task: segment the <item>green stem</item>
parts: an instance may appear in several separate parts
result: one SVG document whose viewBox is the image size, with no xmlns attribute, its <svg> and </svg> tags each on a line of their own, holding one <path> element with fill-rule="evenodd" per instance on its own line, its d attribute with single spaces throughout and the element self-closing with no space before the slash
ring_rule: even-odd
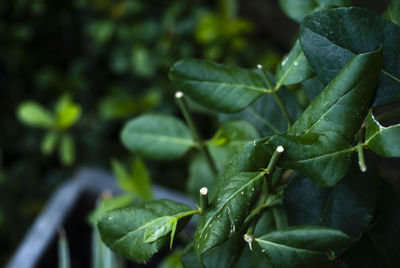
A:
<svg viewBox="0 0 400 268">
<path fill-rule="evenodd" d="M 273 96 L 275 101 L 279 107 L 282 113 L 286 119 L 288 123 L 289 127 L 293 124 L 293 122 L 288 112 L 288 111 L 282 101 L 279 96 L 276 92 L 273 92 L 272 95 Z"/>
<path fill-rule="evenodd" d="M 185 119 L 189 126 L 194 137 L 198 144 L 200 152 L 203 154 L 210 168 L 214 175 L 218 175 L 218 171 L 214 162 L 207 147 L 205 146 L 203 141 L 196 126 L 192 117 L 189 111 L 189 109 L 186 102 L 184 98 L 184 94 L 180 91 L 176 92 L 175 97 L 183 114 Z"/>
<path fill-rule="evenodd" d="M 363 147 L 361 140 L 357 145 L 358 159 L 359 159 L 358 164 L 359 162 L 360 170 L 363 172 L 365 172 L 367 169 L 365 162 Z"/>
<path fill-rule="evenodd" d="M 205 187 L 204 187 L 200 189 L 200 206 L 201 214 L 203 215 L 205 212 L 208 206 L 208 189 Z"/>
<path fill-rule="evenodd" d="M 267 87 L 267 92 L 272 94 L 272 97 L 273 95 L 275 101 L 279 107 L 284 116 L 288 122 L 289 127 L 291 126 L 293 122 L 285 106 L 277 93 L 277 92 L 279 89 L 279 87 L 274 87 L 272 82 L 265 73 L 262 65 L 257 65 L 257 67 L 260 71 L 263 77 Z"/>
<path fill-rule="evenodd" d="M 185 212 L 180 213 L 175 215 L 175 218 L 176 216 L 178 220 L 185 217 L 197 214 L 200 214 L 201 213 L 199 209 L 195 209 L 197 210 L 193 210 Z"/>
</svg>

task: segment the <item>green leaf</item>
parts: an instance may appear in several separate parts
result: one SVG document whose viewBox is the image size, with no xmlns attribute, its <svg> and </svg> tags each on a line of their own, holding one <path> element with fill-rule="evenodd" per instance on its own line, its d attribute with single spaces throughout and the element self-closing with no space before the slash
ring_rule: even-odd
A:
<svg viewBox="0 0 400 268">
<path fill-rule="evenodd" d="M 113 197 L 112 197 L 108 199 L 101 200 L 101 201 L 94 210 L 90 213 L 88 217 L 88 221 L 91 225 L 96 226 L 97 222 L 101 216 L 108 211 L 123 207 L 125 207 L 129 205 L 132 205 L 133 200 L 134 201 L 135 197 L 129 194 L 125 194 Z"/>
<path fill-rule="evenodd" d="M 345 175 L 352 162 L 352 157 L 353 153 L 356 149 L 342 136 L 335 132 L 331 131 L 327 131 L 323 134 L 313 133 L 304 134 L 300 136 L 292 135 L 277 135 L 272 137 L 264 147 L 271 155 L 278 146 L 283 146 L 285 151 L 280 158 L 278 165 L 283 168 L 294 169 L 308 176 L 321 187 L 332 187 Z"/>
<path fill-rule="evenodd" d="M 396 25 L 388 21 L 381 18 L 368 10 L 357 8 L 340 8 L 329 10 L 323 10 L 316 12 L 305 18 L 300 28 L 300 40 L 305 54 L 314 70 L 324 84 L 328 84 L 337 74 L 355 55 L 382 48 L 383 52 L 383 64 L 381 68 L 378 88 L 373 102 L 373 106 L 378 106 L 393 103 L 400 101 L 400 65 L 398 61 L 400 54 L 400 34 L 400 28 Z"/>
<path fill-rule="evenodd" d="M 167 256 L 159 265 L 158 267 L 161 268 L 181 268 L 185 267 L 182 265 L 181 257 L 182 259 L 182 251 L 176 251 Z"/>
<path fill-rule="evenodd" d="M 359 129 L 368 111 L 369 105 L 376 88 L 381 60 L 382 52 L 382 50 L 371 52 L 355 56 L 349 61 L 332 81 L 308 107 L 292 127 L 287 131 L 291 135 L 298 135 L 310 133 L 323 133 L 326 131 L 333 131 L 346 138 L 350 142 L 354 140 L 354 135 Z"/>
<path fill-rule="evenodd" d="M 155 200 L 136 206 L 109 211 L 98 221 L 98 226 L 103 242 L 109 247 L 118 254 L 135 262 L 141 263 L 145 263 L 167 243 L 169 238 L 165 237 L 161 238 L 154 242 L 150 243 L 144 242 L 144 236 L 146 229 L 161 217 L 166 216 L 176 216 L 182 213 L 189 213 L 193 210 L 189 206 L 169 200 Z M 189 220 L 193 213 L 179 219 L 179 231 Z"/>
<path fill-rule="evenodd" d="M 59 151 L 59 155 L 60 159 L 63 164 L 64 165 L 68 166 L 73 164 L 75 160 L 75 148 L 74 141 L 72 136 L 68 134 L 64 134 L 61 139 L 60 144 Z"/>
<path fill-rule="evenodd" d="M 375 118 L 371 111 L 367 119 L 366 126 L 365 141 L 365 145 L 370 149 L 376 153 L 384 157 L 400 157 L 400 124 L 395 125 L 388 127 L 382 126 Z"/>
<path fill-rule="evenodd" d="M 278 65 L 276 71 L 276 88 L 280 88 L 283 85 L 287 86 L 288 85 L 296 84 L 301 82 L 312 76 L 313 72 L 310 66 L 306 57 L 305 56 L 301 46 L 299 40 L 297 40 L 294 46 L 288 55 L 284 57 L 284 58 Z"/>
<path fill-rule="evenodd" d="M 271 94 L 266 94 L 261 97 L 250 106 L 241 112 L 234 114 L 220 114 L 220 118 L 222 121 L 229 120 L 244 120 L 254 125 L 263 136 L 269 136 L 275 134 L 282 133 L 286 131 L 288 127 L 287 121 L 280 110 L 279 107 Z M 291 118 L 295 120 L 300 116 L 303 111 L 303 109 L 291 92 L 285 88 L 281 88 L 277 93 L 280 98 L 287 109 Z"/>
<path fill-rule="evenodd" d="M 290 268 L 315 267 L 324 267 L 323 264 L 329 262 L 328 256 L 333 252 L 339 252 L 349 247 L 354 241 L 353 239 L 340 231 L 332 228 L 315 226 L 299 226 L 271 232 L 260 237 L 261 238 L 256 238 L 256 242 L 259 244 L 263 251 L 274 267 Z"/>
<path fill-rule="evenodd" d="M 63 129 L 67 129 L 76 123 L 79 119 L 81 115 L 81 108 L 79 104 L 73 103 L 69 95 L 65 95 L 61 97 L 56 105 L 56 124 L 58 128 Z"/>
<path fill-rule="evenodd" d="M 224 122 L 219 128 L 211 140 L 214 144 L 218 146 L 222 146 L 229 143 L 242 142 L 248 142 L 248 141 L 260 138 L 260 136 L 257 130 L 254 126 L 247 122 L 242 120 L 238 120 L 234 121 Z"/>
<path fill-rule="evenodd" d="M 385 18 L 394 23 L 398 25 L 400 25 L 400 1 L 398 0 L 391 0 L 391 1 L 383 15 L 383 18 Z"/>
<path fill-rule="evenodd" d="M 256 201 L 261 190 L 264 176 L 264 172 L 241 172 L 228 177 L 220 177 L 217 187 L 218 191 L 206 212 L 201 219 L 195 233 L 194 246 L 196 253 L 200 256 L 215 247 L 226 241 L 241 228 L 245 218 Z"/>
<path fill-rule="evenodd" d="M 369 164 L 367 172 L 361 172 L 357 164 L 354 163 L 351 171 L 335 187 L 328 189 L 322 189 L 311 180 L 303 175 L 297 174 L 292 178 L 285 189 L 284 196 L 284 202 L 290 225 L 321 225 L 339 229 L 353 237 L 359 236 L 367 227 L 371 222 L 378 196 L 378 192 L 379 186 L 376 174 L 372 171 Z"/>
<path fill-rule="evenodd" d="M 54 115 L 53 117 L 52 113 L 38 103 L 32 101 L 24 102 L 18 106 L 17 113 L 18 119 L 23 123 L 29 126 L 44 128 L 50 128 L 54 126 L 55 122 Z"/>
<path fill-rule="evenodd" d="M 265 83 L 259 70 L 249 70 L 241 68 L 224 65 L 204 60 L 190 59 L 185 59 L 176 62 L 169 72 L 169 77 L 179 89 L 200 104 L 211 109 L 222 112 L 231 113 L 238 112 L 244 109 L 258 98 L 266 93 Z"/>
<path fill-rule="evenodd" d="M 163 216 L 151 222 L 151 224 L 147 226 L 147 227 L 144 234 L 144 242 L 149 243 L 154 242 L 166 236 L 172 231 L 174 224 L 176 224 L 177 220 L 177 218 L 173 216 Z"/>
<path fill-rule="evenodd" d="M 343 6 L 351 6 L 351 0 L 300 0 L 302 1 L 294 0 L 279 0 L 280 5 L 286 15 L 299 23 L 303 20 L 304 17 L 321 8 L 329 8 Z"/>
<path fill-rule="evenodd" d="M 150 177 L 148 171 L 144 162 L 139 158 L 135 158 L 132 166 L 131 173 L 128 173 L 125 169 L 122 164 L 115 159 L 111 163 L 112 169 L 120 187 L 125 191 L 130 192 L 139 197 L 145 201 L 149 201 L 153 199 L 153 194 Z"/>
<path fill-rule="evenodd" d="M 53 131 L 49 131 L 44 137 L 42 140 L 41 145 L 41 150 L 43 154 L 48 155 L 52 153 L 55 149 L 57 145 L 59 139 L 59 135 L 57 132 Z"/>
<path fill-rule="evenodd" d="M 121 133 L 121 138 L 122 142 L 126 148 L 145 157 L 161 160 L 168 160 L 178 158 L 182 156 L 191 148 L 195 145 L 189 130 L 183 123 L 183 122 L 171 116 L 163 115 L 142 115 L 131 120 L 126 123 Z"/>
</svg>

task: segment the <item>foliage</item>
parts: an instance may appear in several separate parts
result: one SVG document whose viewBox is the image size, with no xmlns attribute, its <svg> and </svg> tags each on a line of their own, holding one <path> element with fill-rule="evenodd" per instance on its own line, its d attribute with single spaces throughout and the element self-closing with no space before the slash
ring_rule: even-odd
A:
<svg viewBox="0 0 400 268">
<path fill-rule="evenodd" d="M 189 186 L 193 192 L 204 186 L 195 200 L 201 205 L 196 209 L 169 200 L 157 200 L 107 212 L 98 222 L 99 231 L 104 242 L 115 252 L 136 262 L 145 263 L 166 244 L 170 243 L 192 215 L 199 215 L 192 242 L 178 256 L 183 267 L 230 267 L 253 263 L 260 267 L 345 267 L 363 263 L 362 252 L 369 252 L 375 267 L 396 267 L 399 235 L 395 225 L 398 221 L 396 213 L 400 200 L 389 193 L 385 182 L 376 171 L 372 153 L 385 157 L 400 157 L 398 125 L 385 127 L 376 119 L 377 107 L 399 102 L 398 26 L 362 8 L 349 7 L 331 8 L 338 6 L 349 6 L 349 1 L 280 1 L 284 12 L 300 23 L 299 36 L 291 50 L 280 62 L 273 75 L 260 65 L 255 69 L 247 69 L 200 59 L 181 59 L 172 66 L 168 76 L 179 91 L 175 95 L 187 124 L 171 116 L 151 114 L 139 116 L 127 122 L 122 131 L 121 139 L 126 148 L 140 156 L 164 160 L 176 159 L 186 156 L 191 158 Z M 190 99 L 212 111 L 213 115 L 224 121 L 211 140 L 203 140 L 185 99 Z M 389 7 L 386 17 L 396 22 L 396 0 Z M 389 113 L 397 110 L 388 106 Z"/>
</svg>

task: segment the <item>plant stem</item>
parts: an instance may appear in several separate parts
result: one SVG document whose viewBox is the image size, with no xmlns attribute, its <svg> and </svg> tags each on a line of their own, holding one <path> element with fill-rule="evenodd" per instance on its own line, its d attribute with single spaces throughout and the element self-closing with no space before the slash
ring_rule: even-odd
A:
<svg viewBox="0 0 400 268">
<path fill-rule="evenodd" d="M 203 140 L 202 139 L 191 115 L 189 111 L 189 109 L 186 102 L 184 98 L 184 94 L 179 91 L 175 93 L 175 97 L 183 114 L 185 119 L 189 126 L 194 137 L 198 144 L 200 152 L 203 154 L 210 168 L 214 175 L 218 175 L 218 171 L 208 149 L 204 144 Z"/>
<path fill-rule="evenodd" d="M 359 162 L 360 170 L 363 172 L 365 172 L 367 169 L 365 162 L 363 147 L 362 143 L 360 140 L 357 145 L 358 159 L 359 159 L 358 164 Z"/>
<path fill-rule="evenodd" d="M 273 95 L 275 101 L 280 109 L 282 113 L 288 122 L 289 127 L 291 126 L 293 122 L 285 106 L 277 93 L 277 90 L 278 92 L 279 88 L 274 88 L 273 84 L 266 74 L 265 73 L 262 65 L 257 65 L 257 67 L 260 71 L 263 77 L 267 87 L 267 92 L 272 94 L 272 97 Z"/>
<path fill-rule="evenodd" d="M 202 187 L 200 190 L 200 204 L 201 214 L 203 215 L 205 212 L 208 206 L 208 189 L 206 187 Z"/>
<path fill-rule="evenodd" d="M 271 183 L 268 183 L 268 181 L 272 175 L 275 170 L 276 165 L 278 160 L 280 156 L 284 151 L 284 150 L 283 146 L 278 146 L 274 152 L 271 158 L 267 167 L 264 171 L 266 176 L 265 175 L 265 180 L 267 184 L 267 191 L 262 192 L 260 197 L 259 204 L 249 215 L 246 219 L 245 222 L 250 223 L 246 234 L 251 235 L 255 232 L 254 231 L 256 225 L 258 221 L 261 216 L 261 211 L 268 207 L 271 203 L 271 202 L 266 203 L 268 197 L 270 192 L 272 191 L 271 187 Z M 272 200 L 275 201 L 275 199 Z"/>
</svg>

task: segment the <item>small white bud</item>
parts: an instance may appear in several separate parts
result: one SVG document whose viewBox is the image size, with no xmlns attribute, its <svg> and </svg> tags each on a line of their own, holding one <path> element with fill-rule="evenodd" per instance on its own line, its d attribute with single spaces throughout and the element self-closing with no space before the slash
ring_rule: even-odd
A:
<svg viewBox="0 0 400 268">
<path fill-rule="evenodd" d="M 365 165 L 363 166 L 361 166 L 360 169 L 362 172 L 366 172 L 367 168 Z"/>
<path fill-rule="evenodd" d="M 183 92 L 179 91 L 178 90 L 175 94 L 175 98 L 182 98 L 184 96 Z"/>
<path fill-rule="evenodd" d="M 262 68 L 263 70 L 263 67 L 260 63 L 259 65 L 258 63 L 257 68 L 261 70 Z"/>
<path fill-rule="evenodd" d="M 284 151 L 284 147 L 282 146 L 278 146 L 276 149 L 277 152 L 279 153 L 283 153 Z"/>
<path fill-rule="evenodd" d="M 202 187 L 200 190 L 200 194 L 204 196 L 208 194 L 208 189 L 206 187 Z"/>
</svg>

